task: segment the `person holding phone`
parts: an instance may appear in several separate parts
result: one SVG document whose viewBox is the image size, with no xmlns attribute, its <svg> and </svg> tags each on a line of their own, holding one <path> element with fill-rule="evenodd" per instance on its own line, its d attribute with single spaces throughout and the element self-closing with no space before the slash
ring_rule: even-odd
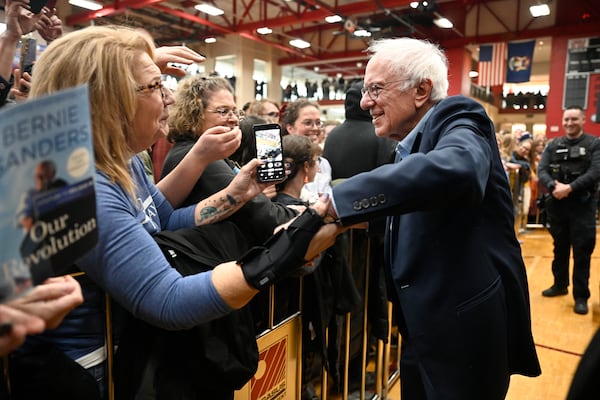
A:
<svg viewBox="0 0 600 400">
<path fill-rule="evenodd" d="M 6 103 L 8 95 L 15 79 L 12 74 L 13 62 L 19 42 L 22 36 L 31 32 L 37 29 L 42 29 L 46 26 L 42 20 L 42 14 L 35 14 L 29 11 L 29 6 L 26 2 L 17 0 L 6 0 L 5 6 L 6 30 L 0 34 L 0 107 Z"/>
<path fill-rule="evenodd" d="M 12 71 L 13 60 L 21 37 L 26 34 L 36 30 L 48 44 L 53 40 L 62 35 L 62 22 L 56 15 L 56 10 L 45 7 L 38 13 L 31 12 L 25 2 L 12 0 L 6 0 L 5 11 L 7 30 L 0 35 L 0 107 L 7 103 L 8 96 L 17 101 L 24 101 L 27 97 L 27 91 L 30 85 L 31 77 L 31 71 L 23 71 L 19 68 Z"/>
<path fill-rule="evenodd" d="M 43 79 L 33 79 L 30 97 L 35 98 L 74 86 L 88 84 L 93 127 L 98 231 L 98 245 L 77 261 L 77 267 L 86 274 L 81 279 L 85 302 L 66 316 L 63 322 L 52 332 L 29 340 L 20 350 L 21 360 L 40 361 L 45 349 L 51 354 L 60 354 L 60 365 L 70 372 L 63 375 L 55 364 L 35 368 L 38 380 L 34 386 L 30 374 L 21 370 L 22 384 L 18 388 L 28 394 L 23 398 L 105 399 L 106 379 L 104 324 L 104 292 L 108 293 L 113 301 L 133 316 L 160 329 L 185 330 L 244 306 L 260 291 L 263 273 L 282 278 L 318 254 L 321 244 L 311 240 L 323 223 L 322 218 L 328 204 L 325 198 L 281 230 L 273 242 L 236 261 L 223 262 L 207 272 L 183 276 L 171 267 L 152 235 L 161 231 L 195 227 L 217 222 L 232 214 L 263 188 L 256 178 L 257 159 L 245 165 L 226 188 L 188 207 L 180 204 L 211 157 L 222 157 L 222 144 L 211 135 L 201 138 L 177 167 L 156 186 L 149 181 L 136 154 L 167 133 L 169 107 L 173 102 L 172 93 L 162 85 L 162 74 L 151 37 L 139 30 L 114 26 L 91 26 L 65 35 L 51 44 L 38 60 L 36 68 Z M 274 260 L 262 256 L 272 250 L 276 246 L 291 256 L 278 257 Z M 61 397 L 53 397 L 48 386 L 57 391 L 66 388 L 70 390 Z M 227 143 L 232 139 L 225 133 L 221 139 Z M 69 381 L 62 386 L 59 378 Z M 323 225 L 324 230 L 335 229 Z M 66 80 L 64 71 L 70 71 Z"/>
<path fill-rule="evenodd" d="M 182 79 L 179 83 L 169 119 L 169 131 L 167 139 L 174 144 L 165 158 L 161 175 L 165 176 L 176 167 L 199 139 L 208 133 L 221 134 L 232 132 L 239 132 L 239 111 L 236 106 L 233 89 L 229 81 L 219 76 L 204 77 L 197 75 Z M 273 203 L 263 194 L 259 194 L 226 220 L 235 223 L 244 234 L 250 245 L 260 243 L 270 236 L 277 226 L 288 221 L 296 215 L 297 211 L 279 203 Z M 233 163 L 227 157 L 210 163 L 196 182 L 188 197 L 184 200 L 183 205 L 188 205 L 217 192 L 228 185 L 235 177 Z"/>
<path fill-rule="evenodd" d="M 319 106 L 317 103 L 303 98 L 301 98 L 287 105 L 281 119 L 281 124 L 286 134 L 307 136 L 314 143 L 318 144 L 322 133 L 323 123 Z M 302 199 L 311 203 L 315 201 L 321 193 L 331 193 L 331 167 L 327 159 L 321 156 L 319 158 L 319 170 L 313 182 L 307 182 L 303 190 Z"/>
</svg>

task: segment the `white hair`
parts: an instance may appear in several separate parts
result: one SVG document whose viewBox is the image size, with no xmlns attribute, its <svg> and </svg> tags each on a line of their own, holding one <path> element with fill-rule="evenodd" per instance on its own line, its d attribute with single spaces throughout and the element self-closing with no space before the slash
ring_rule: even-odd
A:
<svg viewBox="0 0 600 400">
<path fill-rule="evenodd" d="M 411 38 L 396 38 L 394 39 L 381 39 L 373 42 L 367 50 L 374 55 L 388 61 L 393 73 L 404 77 L 408 80 L 405 84 L 404 89 L 426 79 L 432 80 L 432 87 L 431 100 L 436 102 L 446 98 L 449 85 L 448 78 L 448 61 L 444 52 L 435 44 L 428 41 Z"/>
</svg>

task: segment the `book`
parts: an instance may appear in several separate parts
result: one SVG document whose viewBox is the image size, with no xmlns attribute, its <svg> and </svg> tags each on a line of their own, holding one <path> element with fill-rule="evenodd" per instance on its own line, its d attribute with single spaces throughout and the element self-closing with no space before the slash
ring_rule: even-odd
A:
<svg viewBox="0 0 600 400">
<path fill-rule="evenodd" d="M 12 106 L 4 107 L 0 113 L 0 303 L 12 298 L 45 281 L 48 277 L 64 275 L 73 271 L 75 261 L 96 245 L 98 239 L 97 230 L 92 129 L 87 84 Z"/>
</svg>

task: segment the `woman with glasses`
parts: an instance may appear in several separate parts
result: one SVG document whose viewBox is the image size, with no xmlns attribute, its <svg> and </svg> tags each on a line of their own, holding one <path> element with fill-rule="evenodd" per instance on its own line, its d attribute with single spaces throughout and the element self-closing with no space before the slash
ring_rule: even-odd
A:
<svg viewBox="0 0 600 400">
<path fill-rule="evenodd" d="M 257 159 L 248 163 L 228 186 L 218 193 L 189 206 L 178 208 L 188 192 L 207 161 L 221 153 L 219 142 L 228 143 L 232 138 L 225 133 L 218 136 L 208 134 L 194 146 L 180 166 L 156 186 L 149 181 L 136 154 L 167 133 L 168 106 L 174 102 L 171 93 L 160 84 L 162 72 L 159 54 L 148 35 L 134 29 L 110 26 L 92 26 L 66 35 L 49 45 L 36 64 L 36 75 L 33 79 L 30 97 L 34 98 L 74 86 L 88 84 L 94 147 L 98 237 L 97 246 L 79 259 L 75 265 L 86 274 L 79 277 L 85 302 L 67 315 L 56 329 L 41 336 L 32 338 L 22 347 L 21 358 L 35 362 L 36 366 L 20 373 L 24 386 L 11 385 L 15 398 L 105 399 L 106 359 L 105 338 L 105 292 L 118 306 L 115 311 L 126 311 L 135 318 L 161 330 L 186 330 L 229 313 L 244 306 L 260 290 L 250 270 L 258 261 L 250 256 L 243 264 L 233 261 L 223 262 L 206 272 L 183 276 L 173 268 L 152 236 L 164 230 L 192 229 L 221 220 L 237 210 L 264 188 L 256 179 Z M 277 237 L 288 237 L 302 222 L 316 219 L 310 210 Z M 146 365 L 138 369 L 126 366 L 128 376 L 119 381 L 131 385 L 133 377 L 141 377 Z M 304 252 L 302 247 L 305 237 L 298 237 L 286 250 Z M 209 395 L 205 398 L 233 398 L 232 390 L 221 397 Z M 61 387 L 47 385 L 63 380 L 69 382 Z M 14 368 L 17 364 L 11 359 L 11 374 L 19 374 Z M 221 104 L 212 110 L 220 117 Z M 328 206 L 325 201 L 320 201 L 316 207 Z M 34 384 L 44 379 L 46 386 Z M 285 269 L 272 271 L 284 275 Z M 123 339 L 124 329 L 116 339 Z M 203 60 L 198 54 L 193 59 Z M 139 336 L 141 343 L 147 337 Z M 261 263 L 268 268 L 273 264 Z"/>
<path fill-rule="evenodd" d="M 246 114 L 247 116 L 254 115 L 259 117 L 265 120 L 269 123 L 279 123 L 280 117 L 279 105 L 275 102 L 271 100 L 267 99 L 262 99 L 260 100 L 256 100 L 250 103 Z"/>
<path fill-rule="evenodd" d="M 164 161 L 162 175 L 164 176 L 174 169 L 194 146 L 197 141 L 208 132 L 220 132 L 239 131 L 239 120 L 233 90 L 229 81 L 219 76 L 204 77 L 196 75 L 182 80 L 179 83 L 174 104 L 169 119 L 169 130 L 168 139 L 174 144 Z M 258 244 L 272 235 L 273 229 L 296 215 L 296 211 L 278 203 L 272 203 L 265 195 L 259 194 L 228 219 L 239 227 L 247 238 L 250 244 Z M 235 178 L 235 172 L 232 168 L 233 164 L 229 159 L 223 158 L 210 163 L 196 182 L 190 194 L 184 201 L 184 205 L 194 204 L 201 199 L 210 196 L 226 187 Z M 228 156 L 236 150 L 234 148 Z"/>
<path fill-rule="evenodd" d="M 281 124 L 285 134 L 306 136 L 314 143 L 318 144 L 322 133 L 323 123 L 319 106 L 316 102 L 302 98 L 288 104 L 285 109 L 281 118 Z M 319 157 L 319 170 L 315 178 L 314 182 L 306 182 L 303 190 L 302 199 L 311 203 L 315 201 L 321 193 L 331 193 L 331 167 L 328 161 L 324 157 Z"/>
</svg>

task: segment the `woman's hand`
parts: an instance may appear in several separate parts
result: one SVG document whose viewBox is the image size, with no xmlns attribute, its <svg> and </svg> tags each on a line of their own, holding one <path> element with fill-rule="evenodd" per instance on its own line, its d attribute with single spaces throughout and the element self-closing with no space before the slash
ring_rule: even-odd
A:
<svg viewBox="0 0 600 400">
<path fill-rule="evenodd" d="M 273 184 L 268 186 L 263 190 L 263 193 L 267 198 L 272 199 L 277 195 L 276 186 Z"/>
<path fill-rule="evenodd" d="M 169 64 L 174 63 L 189 65 L 193 63 L 205 62 L 205 57 L 185 46 L 164 46 L 156 48 L 155 53 L 155 62 L 163 74 L 166 74 L 178 77 L 184 77 L 187 71 L 175 66 Z"/>
<path fill-rule="evenodd" d="M 191 150 L 194 156 L 204 160 L 207 164 L 214 161 L 225 159 L 235 152 L 239 148 L 241 141 L 241 130 L 237 127 L 232 129 L 224 126 L 217 126 L 208 129 L 201 134 Z"/>
<path fill-rule="evenodd" d="M 44 320 L 36 316 L 28 314 L 24 312 L 4 304 L 0 304 L 0 327 L 3 329 L 0 333 L 0 356 L 5 356 L 23 344 L 27 335 L 38 334 L 44 331 L 46 326 Z"/>
<path fill-rule="evenodd" d="M 35 24 L 35 28 L 43 39 L 49 44 L 56 39 L 62 36 L 63 32 L 62 22 L 58 16 L 56 16 L 56 9 L 49 10 L 46 6 L 42 10 L 40 18 Z"/>
<path fill-rule="evenodd" d="M 312 260 L 315 258 L 325 250 L 333 245 L 337 236 L 342 233 L 351 228 L 352 227 L 344 227 L 338 223 L 325 223 L 315 235 L 311 241 L 306 254 L 306 260 Z M 333 203 L 329 197 L 329 193 L 325 193 L 319 197 L 319 199 L 315 204 L 311 205 L 319 214 L 324 217 L 326 222 L 328 218 L 337 220 L 337 216 L 333 208 Z"/>
<path fill-rule="evenodd" d="M 6 33 L 11 35 L 16 38 L 18 38 L 35 30 L 35 25 L 41 17 L 41 14 L 34 14 L 30 11 L 28 2 L 16 0 L 7 0 L 5 6 L 5 13 Z"/>
<path fill-rule="evenodd" d="M 242 167 L 238 173 L 229 185 L 228 188 L 228 192 L 237 200 L 244 202 L 246 202 L 260 193 L 274 182 L 262 182 L 258 181 L 257 167 L 263 162 L 255 158 Z"/>
<path fill-rule="evenodd" d="M 14 97 L 15 101 L 20 102 L 27 100 L 29 91 L 31 87 L 31 76 L 27 71 L 22 75 L 20 69 L 15 69 L 13 73 L 15 83 L 11 89 L 10 94 Z"/>
<path fill-rule="evenodd" d="M 40 318 L 45 321 L 46 327 L 52 329 L 57 327 L 68 313 L 83 302 L 83 298 L 80 285 L 72 276 L 63 276 L 61 277 L 49 278 L 46 282 L 33 288 L 30 292 L 7 303 L 7 305 L 23 312 Z"/>
</svg>

